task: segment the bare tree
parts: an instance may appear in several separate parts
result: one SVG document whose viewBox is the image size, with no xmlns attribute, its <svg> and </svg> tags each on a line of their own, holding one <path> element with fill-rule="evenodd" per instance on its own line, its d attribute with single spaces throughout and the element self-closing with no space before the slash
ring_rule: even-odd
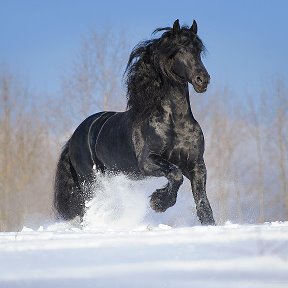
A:
<svg viewBox="0 0 288 288">
<path fill-rule="evenodd" d="M 65 103 L 70 115 L 79 122 L 89 115 L 100 110 L 113 110 L 123 109 L 125 99 L 122 84 L 122 76 L 124 72 L 128 57 L 128 51 L 124 33 L 113 33 L 110 31 L 105 31 L 101 33 L 97 32 L 91 33 L 85 40 L 83 44 L 79 55 L 71 69 L 64 78 L 63 83 L 63 91 Z"/>
<path fill-rule="evenodd" d="M 275 141 L 274 150 L 276 153 L 275 157 L 272 157 L 276 160 L 276 164 L 279 168 L 278 178 L 279 180 L 281 195 L 280 201 L 282 201 L 284 205 L 285 213 L 285 219 L 288 219 L 288 152 L 288 134 L 287 130 L 288 116 L 288 96 L 283 81 L 278 80 L 276 84 L 275 95 L 273 95 L 275 100 L 275 120 L 273 124 L 273 130 L 275 130 Z"/>
<path fill-rule="evenodd" d="M 255 175 L 253 181 L 253 185 L 257 195 L 259 206 L 259 211 L 258 222 L 263 223 L 265 219 L 265 186 L 264 175 L 265 165 L 264 158 L 265 160 L 264 154 L 265 134 L 267 134 L 267 127 L 263 118 L 265 117 L 266 105 L 264 96 L 263 92 L 257 100 L 258 105 L 256 109 L 253 98 L 248 96 L 248 114 L 247 119 L 250 121 L 247 121 L 247 132 L 250 132 L 251 140 L 255 142 L 256 152 L 256 156 L 255 171 L 253 172 Z"/>
<path fill-rule="evenodd" d="M 33 107 L 29 100 L 31 96 L 26 88 L 22 84 L 6 71 L 1 73 L 0 78 L 0 100 L 2 104 L 0 108 L 0 144 L 1 148 L 0 157 L 0 194 L 1 198 L 0 207 L 1 214 L 0 223 L 0 231 L 17 230 L 22 226 L 27 214 L 37 212 L 48 215 L 51 205 L 50 200 L 48 176 L 52 158 L 49 140 L 48 129 L 40 115 Z M 48 170 L 45 169 L 48 165 Z"/>
</svg>

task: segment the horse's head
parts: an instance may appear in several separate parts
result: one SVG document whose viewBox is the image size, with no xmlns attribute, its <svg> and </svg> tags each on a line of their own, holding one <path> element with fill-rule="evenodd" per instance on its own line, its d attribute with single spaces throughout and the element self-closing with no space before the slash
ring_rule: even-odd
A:
<svg viewBox="0 0 288 288">
<path fill-rule="evenodd" d="M 162 38 L 161 44 L 162 56 L 166 53 L 166 63 L 169 62 L 169 76 L 181 82 L 188 82 L 192 84 L 196 92 L 201 93 L 206 91 L 210 78 L 210 77 L 201 59 L 201 52 L 206 49 L 197 34 L 197 24 L 195 20 L 190 28 L 185 26 L 180 28 L 179 20 L 176 20 L 173 25 L 173 28 L 161 28 L 156 30 L 156 32 L 163 30 L 169 30 L 168 32 L 164 33 L 160 39 Z"/>
<path fill-rule="evenodd" d="M 166 95 L 166 90 L 173 85 L 182 85 L 188 82 L 192 84 L 196 92 L 201 93 L 206 91 L 210 77 L 201 60 L 201 53 L 206 49 L 197 34 L 197 25 L 194 20 L 191 27 L 183 25 L 181 28 L 177 19 L 171 27 L 157 28 L 152 34 L 164 31 L 160 37 L 142 42 L 135 46 L 130 55 L 126 69 L 127 99 L 127 107 L 132 109 L 137 114 L 146 115 Z"/>
</svg>

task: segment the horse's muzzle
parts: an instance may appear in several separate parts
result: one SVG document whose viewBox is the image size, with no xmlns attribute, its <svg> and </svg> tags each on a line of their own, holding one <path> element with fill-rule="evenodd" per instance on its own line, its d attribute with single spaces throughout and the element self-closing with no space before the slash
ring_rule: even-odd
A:
<svg viewBox="0 0 288 288">
<path fill-rule="evenodd" d="M 195 76 L 192 82 L 192 84 L 194 88 L 197 93 L 201 93 L 205 92 L 210 81 L 210 75 L 208 74 L 204 75 L 199 74 Z"/>
</svg>

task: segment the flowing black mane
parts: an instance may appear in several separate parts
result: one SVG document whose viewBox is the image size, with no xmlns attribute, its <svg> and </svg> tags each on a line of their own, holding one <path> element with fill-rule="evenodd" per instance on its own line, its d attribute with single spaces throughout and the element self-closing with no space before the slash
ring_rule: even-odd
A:
<svg viewBox="0 0 288 288">
<path fill-rule="evenodd" d="M 184 81 L 172 71 L 173 57 L 179 50 L 183 46 L 193 45 L 194 49 L 200 52 L 205 51 L 205 47 L 199 37 L 191 31 L 188 26 L 183 25 L 177 34 L 174 33 L 173 28 L 169 27 L 162 28 L 158 28 L 151 34 L 153 35 L 159 32 L 164 31 L 160 38 L 153 39 L 141 42 L 134 48 L 130 55 L 126 69 L 127 99 L 127 109 L 131 109 L 135 118 L 140 118 L 151 112 L 153 107 L 157 107 L 160 103 L 162 98 L 165 93 L 165 89 L 175 82 L 178 83 Z"/>
</svg>

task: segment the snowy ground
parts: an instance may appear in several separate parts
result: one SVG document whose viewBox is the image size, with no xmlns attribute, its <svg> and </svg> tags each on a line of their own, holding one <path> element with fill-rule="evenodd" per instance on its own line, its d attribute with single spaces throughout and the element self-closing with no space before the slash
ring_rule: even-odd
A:
<svg viewBox="0 0 288 288">
<path fill-rule="evenodd" d="M 19 233 L 0 233 L 0 262 L 1 266 L 0 287 L 134 287 L 240 287 L 288 287 L 288 222 L 252 226 L 227 225 L 216 227 L 208 227 L 174 228 L 164 225 L 152 228 L 141 228 L 131 231 L 114 231 L 80 230 L 76 229 L 63 231 L 29 231 L 25 229 Z"/>
<path fill-rule="evenodd" d="M 140 188 L 125 180 L 116 177 L 96 198 L 87 205 L 89 207 L 84 228 L 72 223 L 49 223 L 35 230 L 24 227 L 21 232 L 0 233 L 0 288 L 17 287 L 82 287 L 138 287 L 214 287 L 262 287 L 288 287 L 288 222 L 278 222 L 261 225 L 238 225 L 229 223 L 215 227 L 191 226 L 197 224 L 195 215 L 191 215 L 192 202 L 179 198 L 178 205 L 166 213 L 156 215 L 147 208 L 147 196 L 137 192 Z M 117 197 L 109 187 L 118 187 Z M 193 219 L 196 223 L 187 222 L 183 219 Z"/>
</svg>

